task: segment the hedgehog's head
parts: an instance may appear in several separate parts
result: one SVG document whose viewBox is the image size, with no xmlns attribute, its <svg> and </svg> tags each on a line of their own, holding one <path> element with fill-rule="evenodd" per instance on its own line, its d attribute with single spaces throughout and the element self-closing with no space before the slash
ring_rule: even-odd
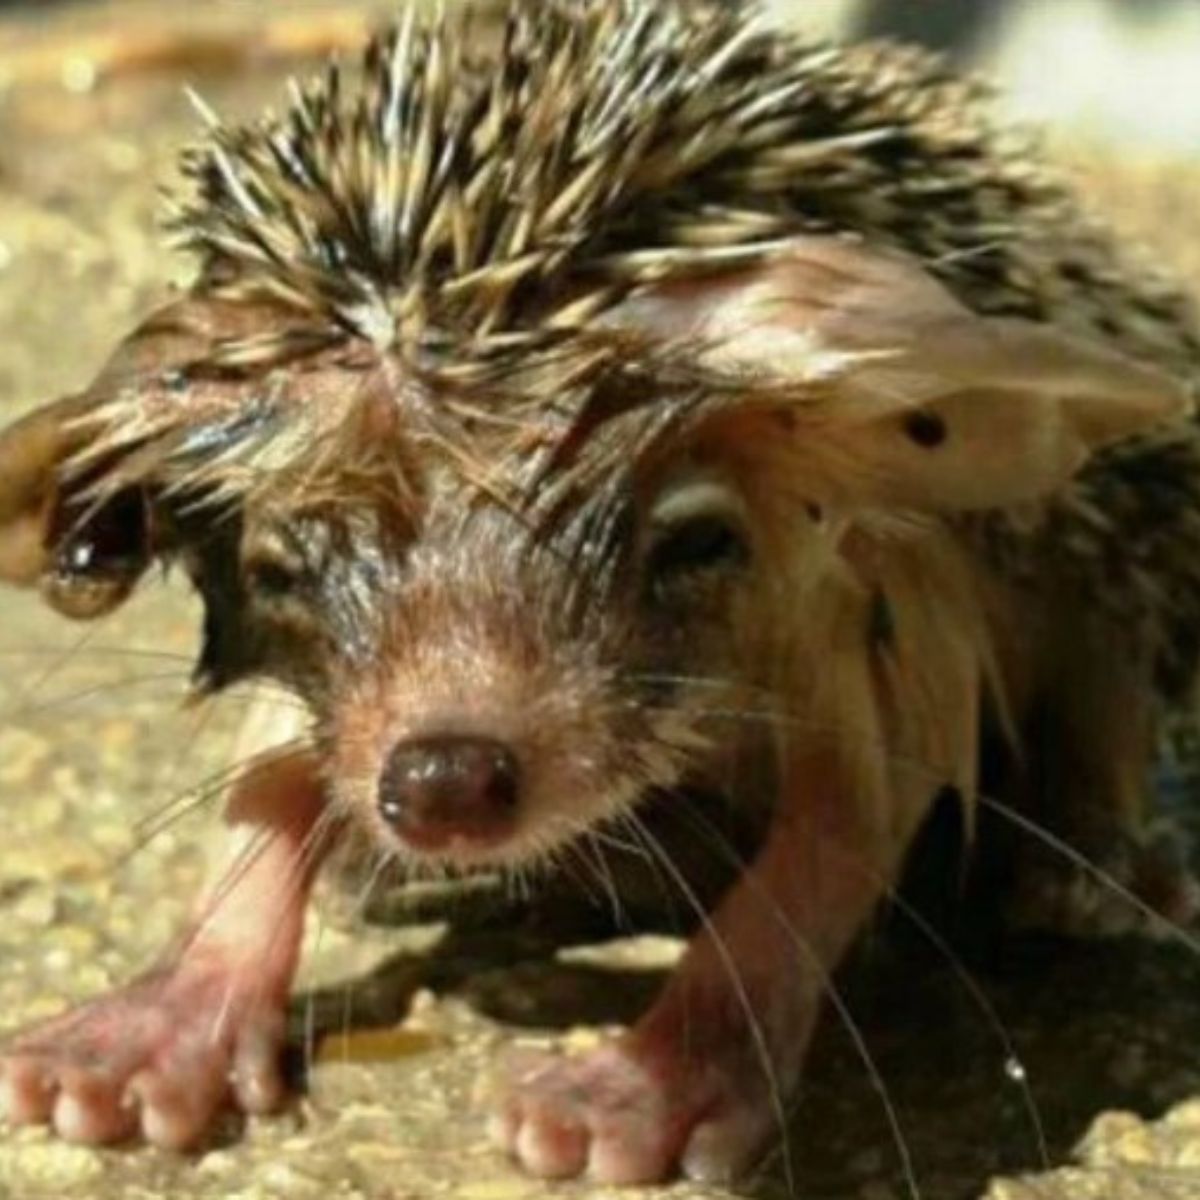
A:
<svg viewBox="0 0 1200 1200">
<path fill-rule="evenodd" d="M 1066 479 L 1093 447 L 1159 419 L 1180 394 L 1157 374 L 1038 327 L 981 319 L 958 304 L 916 264 L 839 238 L 796 238 L 804 208 L 827 215 L 836 196 L 854 230 L 899 207 L 889 157 L 939 141 L 905 134 L 902 102 L 886 117 L 868 102 L 843 132 L 819 93 L 853 86 L 827 52 L 778 44 L 732 7 L 617 0 L 546 4 L 515 0 L 497 60 L 474 61 L 473 40 L 452 22 L 404 29 L 372 44 L 358 89 L 342 88 L 336 73 L 297 94 L 282 118 L 257 127 L 215 128 L 186 166 L 192 184 L 175 224 L 202 262 L 195 291 L 136 332 L 88 393 L 31 416 L 0 440 L 0 577 L 40 587 L 51 604 L 78 618 L 115 608 L 156 558 L 182 562 L 208 610 L 198 678 L 208 689 L 269 675 L 301 694 L 315 713 L 335 795 L 392 847 L 462 862 L 519 859 L 629 807 L 639 794 L 695 777 L 724 786 L 759 712 L 810 704 L 804 690 L 870 631 L 843 618 L 856 584 L 844 548 L 864 523 L 902 535 L 946 512 L 1036 499 Z M 956 154 L 928 151 L 919 171 L 957 197 Z M 1035 191 L 1018 172 L 986 191 L 989 203 L 1036 203 Z"/>
<path fill-rule="evenodd" d="M 640 794 L 698 776 L 723 786 L 752 711 L 783 705 L 803 712 L 805 697 L 785 695 L 798 653 L 820 657 L 821 612 L 847 576 L 841 546 L 859 524 L 1018 503 L 1043 496 L 1073 473 L 1090 449 L 1160 419 L 1180 403 L 1180 390 L 1156 373 L 1038 327 L 975 317 L 910 262 L 835 239 L 804 239 L 726 275 L 641 287 L 585 326 L 493 360 L 443 350 L 422 356 L 352 338 L 273 364 L 239 365 L 239 350 L 287 327 L 286 310 L 197 296 L 178 302 L 138 331 L 88 393 L 33 414 L 0 439 L 0 576 L 40 587 L 51 604 L 75 617 L 96 617 L 117 606 L 156 558 L 182 562 L 208 611 L 198 679 L 209 689 L 268 675 L 298 692 L 315 712 L 335 797 L 396 850 L 460 863 L 521 860 L 631 806 Z"/>
</svg>

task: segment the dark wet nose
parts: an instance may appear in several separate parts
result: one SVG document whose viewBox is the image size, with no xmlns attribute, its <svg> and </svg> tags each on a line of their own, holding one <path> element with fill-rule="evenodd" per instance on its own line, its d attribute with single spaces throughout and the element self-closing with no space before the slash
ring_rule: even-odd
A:
<svg viewBox="0 0 1200 1200">
<path fill-rule="evenodd" d="M 520 766 L 511 750 L 503 742 L 471 736 L 444 735 L 404 741 L 395 747 L 385 765 L 380 781 L 379 804 L 381 815 L 405 840 L 421 849 L 438 849 L 456 837 L 474 841 L 494 841 L 504 836 L 512 826 L 518 798 Z"/>
</svg>

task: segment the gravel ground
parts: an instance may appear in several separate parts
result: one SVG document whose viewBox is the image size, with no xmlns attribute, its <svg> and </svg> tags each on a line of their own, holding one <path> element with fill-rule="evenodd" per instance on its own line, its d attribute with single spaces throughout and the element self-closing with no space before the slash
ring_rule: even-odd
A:
<svg viewBox="0 0 1200 1200">
<path fill-rule="evenodd" d="M 790 1143 L 745 1190 L 754 1196 L 876 1200 L 1050 1200 L 1058 1197 L 1136 1200 L 1200 1197 L 1200 1099 L 1197 1041 L 1200 956 L 1177 943 L 1088 946 L 1017 939 L 956 960 L 887 936 L 874 940 L 844 983 L 871 1060 L 869 1071 L 851 1038 L 830 1021 L 795 1113 Z M 628 1018 L 648 994 L 674 947 L 653 939 L 608 954 L 556 957 L 531 940 L 486 930 L 439 938 L 437 930 L 346 926 L 336 904 L 314 925 L 304 992 L 296 1007 L 298 1058 L 311 1060 L 305 1095 L 284 1118 L 224 1128 L 202 1155 L 185 1159 L 137 1148 L 101 1152 L 59 1145 L 37 1132 L 0 1132 L 0 1197 L 338 1197 L 482 1200 L 610 1195 L 580 1186 L 545 1187 L 521 1178 L 485 1146 L 476 1095 L 495 1062 L 512 1042 L 589 1044 L 603 1024 Z M 177 926 L 198 877 L 213 805 L 194 801 L 228 760 L 239 704 L 199 712 L 181 707 L 197 621 L 193 602 L 172 586 L 151 589 L 98 629 L 65 626 L 22 595 L 0 598 L 0 790 L 9 820 L 0 849 L 0 1015 L 15 1027 L 125 978 L 149 963 Z M 92 25 L 72 11 L 36 36 L 14 17 L 0 31 L 0 305 L 0 412 L 5 418 L 87 382 L 114 340 L 181 278 L 155 231 L 156 183 L 170 176 L 170 150 L 194 128 L 180 91 L 181 71 L 224 111 L 249 111 L 276 88 L 276 56 L 300 53 L 354 33 L 359 9 L 332 19 L 312 4 L 291 10 L 307 18 L 247 41 L 233 6 L 194 6 L 188 21 L 139 55 L 137 38 L 112 38 L 112 21 L 131 6 L 111 4 Z M 1176 164 L 1121 162 L 1072 147 L 1075 168 L 1101 207 L 1200 282 L 1199 178 Z M 717 1199 L 727 1193 L 683 1186 L 622 1194 Z M 968 970 L 986 995 L 986 1006 L 964 981 Z"/>
</svg>

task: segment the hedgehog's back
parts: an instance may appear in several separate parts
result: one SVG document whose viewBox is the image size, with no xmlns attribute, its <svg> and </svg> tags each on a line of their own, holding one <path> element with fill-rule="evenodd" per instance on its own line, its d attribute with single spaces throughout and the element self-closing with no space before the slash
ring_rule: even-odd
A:
<svg viewBox="0 0 1200 1200">
<path fill-rule="evenodd" d="M 985 91 L 924 52 L 885 44 L 840 48 L 809 44 L 748 20 L 744 7 L 672 0 L 512 0 L 501 40 L 482 51 L 469 23 L 456 17 L 422 29 L 414 18 L 369 46 L 361 73 L 348 83 L 336 69 L 296 93 L 282 118 L 242 129 L 213 124 L 207 144 L 185 160 L 191 190 L 177 203 L 174 228 L 203 263 L 202 290 L 243 299 L 266 297 L 291 309 L 299 325 L 280 332 L 279 354 L 355 338 L 433 358 L 508 359 L 528 352 L 533 342 L 585 330 L 632 289 L 655 280 L 696 277 L 769 255 L 780 240 L 802 233 L 844 233 L 912 254 L 976 310 L 1052 321 L 1119 340 L 1128 350 L 1175 362 L 1200 361 L 1200 342 L 1179 295 L 1123 270 L 1105 237 L 1088 232 L 1067 192 L 1030 158 L 1024 141 L 992 129 Z"/>
</svg>

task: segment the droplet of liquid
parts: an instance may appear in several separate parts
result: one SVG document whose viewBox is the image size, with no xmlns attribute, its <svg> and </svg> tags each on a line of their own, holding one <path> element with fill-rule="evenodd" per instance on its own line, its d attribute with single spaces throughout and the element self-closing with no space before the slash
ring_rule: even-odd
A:
<svg viewBox="0 0 1200 1200">
<path fill-rule="evenodd" d="M 1015 1057 L 1009 1057 L 1006 1061 L 1004 1067 L 1005 1074 L 1010 1081 L 1020 1084 L 1025 1082 L 1027 1078 L 1026 1070 L 1023 1064 Z"/>
</svg>

